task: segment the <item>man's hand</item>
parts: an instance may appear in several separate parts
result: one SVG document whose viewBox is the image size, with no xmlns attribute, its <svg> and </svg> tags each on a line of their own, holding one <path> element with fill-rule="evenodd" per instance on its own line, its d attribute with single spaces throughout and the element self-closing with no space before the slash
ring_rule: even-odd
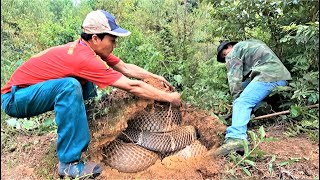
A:
<svg viewBox="0 0 320 180">
<path fill-rule="evenodd" d="M 139 80 L 131 80 L 124 76 L 120 76 L 122 77 L 111 85 L 111 86 L 127 91 L 139 97 L 147 99 L 150 99 L 163 102 L 168 102 L 172 104 L 174 106 L 180 106 L 181 104 L 180 94 L 177 92 L 168 92 L 158 89 L 147 83 Z"/>
<path fill-rule="evenodd" d="M 170 103 L 174 106 L 178 106 L 177 107 L 181 106 L 181 100 L 180 96 L 181 96 L 178 92 L 174 92 L 170 94 L 171 98 L 171 99 Z"/>
<path fill-rule="evenodd" d="M 170 91 L 175 91 L 175 89 L 164 77 L 157 75 L 156 74 L 155 78 L 159 79 L 163 84 L 165 87 L 169 87 Z"/>
</svg>

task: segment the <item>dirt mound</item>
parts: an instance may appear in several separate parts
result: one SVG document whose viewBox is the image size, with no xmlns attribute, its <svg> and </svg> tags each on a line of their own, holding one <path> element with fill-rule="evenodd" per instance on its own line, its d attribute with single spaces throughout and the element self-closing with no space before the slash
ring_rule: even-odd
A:
<svg viewBox="0 0 320 180">
<path fill-rule="evenodd" d="M 100 100 L 96 106 L 96 108 L 103 109 L 108 108 L 107 112 L 99 114 L 90 124 L 90 128 L 92 132 L 92 141 L 89 148 L 89 153 L 90 159 L 103 164 L 102 148 L 107 145 L 112 141 L 117 138 L 118 135 L 127 128 L 127 121 L 138 113 L 144 110 L 149 112 L 157 108 L 161 108 L 165 106 L 170 106 L 171 109 L 170 103 L 157 102 L 148 100 L 144 100 L 134 96 L 124 91 L 117 90 Z M 139 177 L 149 179 L 155 176 L 161 176 L 158 178 L 170 178 L 174 177 L 175 179 L 196 178 L 210 174 L 209 176 L 214 176 L 219 174 L 220 168 L 218 168 L 219 163 L 208 162 L 200 157 L 196 158 L 187 159 L 169 156 L 162 160 L 157 161 L 154 165 L 143 171 L 136 173 L 125 173 L 119 172 L 106 165 L 100 178 L 103 179 L 112 177 L 127 178 Z M 198 139 L 200 142 L 208 148 L 221 144 L 221 140 L 220 135 L 224 132 L 226 127 L 217 119 L 209 114 L 208 112 L 195 108 L 190 105 L 183 105 L 180 109 L 182 116 L 182 125 L 192 125 L 197 129 Z M 143 81 L 155 87 L 164 91 L 171 92 L 174 90 L 159 80 L 150 78 Z M 188 175 L 183 177 L 181 175 L 177 176 L 177 170 L 182 172 L 189 171 Z"/>
<path fill-rule="evenodd" d="M 187 125 L 192 125 L 197 128 L 200 142 L 208 148 L 213 148 L 218 146 L 221 145 L 221 138 L 226 129 L 226 127 L 223 123 L 206 111 L 197 108 L 192 106 L 193 105 L 185 105 L 181 108 L 182 114 L 182 124 Z"/>
</svg>

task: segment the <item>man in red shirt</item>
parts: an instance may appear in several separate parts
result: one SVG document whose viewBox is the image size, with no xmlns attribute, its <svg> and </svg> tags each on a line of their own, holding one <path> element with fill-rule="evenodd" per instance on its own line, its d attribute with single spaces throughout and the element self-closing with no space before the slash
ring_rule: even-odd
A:
<svg viewBox="0 0 320 180">
<path fill-rule="evenodd" d="M 100 166 L 92 162 L 85 163 L 80 160 L 81 153 L 86 150 L 90 140 L 90 136 L 87 119 L 84 101 L 85 100 L 96 95 L 95 84 L 100 88 L 104 88 L 110 86 L 125 90 L 139 97 L 165 102 L 169 102 L 178 107 L 181 102 L 179 92 L 169 93 L 157 89 L 141 80 L 150 77 L 159 79 L 164 83 L 171 86 L 163 77 L 149 72 L 135 65 L 126 63 L 121 60 L 112 54 L 112 52 L 116 45 L 116 38 L 120 36 L 129 36 L 130 32 L 121 28 L 116 24 L 114 16 L 107 12 L 102 10 L 97 10 L 89 13 L 84 20 L 82 26 L 83 31 L 80 39 L 63 45 L 50 48 L 32 57 L 20 66 L 12 75 L 9 81 L 1 90 L 1 104 L 2 108 L 9 116 L 21 118 L 35 116 L 48 111 L 54 110 L 58 136 L 57 145 L 57 153 L 59 161 L 58 172 L 59 176 L 66 176 L 73 177 L 85 176 L 90 174 L 94 177 L 98 176 L 102 170 Z M 140 80 L 131 80 L 127 77 L 135 78 Z"/>
</svg>

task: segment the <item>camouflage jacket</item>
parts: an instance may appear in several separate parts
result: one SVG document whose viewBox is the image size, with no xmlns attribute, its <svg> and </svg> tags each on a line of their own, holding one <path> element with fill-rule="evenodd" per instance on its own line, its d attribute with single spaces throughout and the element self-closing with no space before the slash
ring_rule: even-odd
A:
<svg viewBox="0 0 320 180">
<path fill-rule="evenodd" d="M 273 51 L 264 43 L 259 40 L 252 39 L 248 40 L 242 41 L 234 45 L 232 50 L 230 52 L 226 57 L 226 61 L 228 80 L 230 91 L 234 101 L 238 97 L 242 91 L 242 82 L 248 79 L 252 81 L 273 82 L 283 80 L 292 80 L 290 73 Z"/>
</svg>

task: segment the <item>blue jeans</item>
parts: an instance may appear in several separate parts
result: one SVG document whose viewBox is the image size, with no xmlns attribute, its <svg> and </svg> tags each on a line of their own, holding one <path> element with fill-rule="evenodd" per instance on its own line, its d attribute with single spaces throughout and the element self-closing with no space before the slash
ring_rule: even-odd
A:
<svg viewBox="0 0 320 180">
<path fill-rule="evenodd" d="M 24 118 L 38 115 L 54 109 L 58 135 L 57 144 L 57 153 L 59 161 L 65 163 L 80 160 L 81 152 L 86 150 L 90 140 L 90 135 L 85 108 L 84 99 L 87 99 L 96 95 L 96 88 L 93 83 L 89 82 L 82 86 L 76 78 L 68 77 L 67 78 L 55 79 L 35 84 L 24 88 L 20 88 L 14 85 L 11 92 L 1 95 L 1 105 L 4 112 L 13 117 Z"/>
<path fill-rule="evenodd" d="M 287 84 L 288 83 L 284 80 L 280 80 L 282 81 L 272 82 L 260 82 L 256 81 L 248 83 L 244 82 L 243 86 L 246 86 L 243 91 L 238 98 L 234 100 L 233 104 L 232 121 L 232 125 L 227 128 L 226 133 L 226 138 L 232 137 L 231 138 L 247 139 L 247 124 L 249 123 L 251 116 L 251 112 L 256 106 L 260 104 L 262 100 L 270 94 L 275 87 L 280 86 L 286 86 Z"/>
</svg>

